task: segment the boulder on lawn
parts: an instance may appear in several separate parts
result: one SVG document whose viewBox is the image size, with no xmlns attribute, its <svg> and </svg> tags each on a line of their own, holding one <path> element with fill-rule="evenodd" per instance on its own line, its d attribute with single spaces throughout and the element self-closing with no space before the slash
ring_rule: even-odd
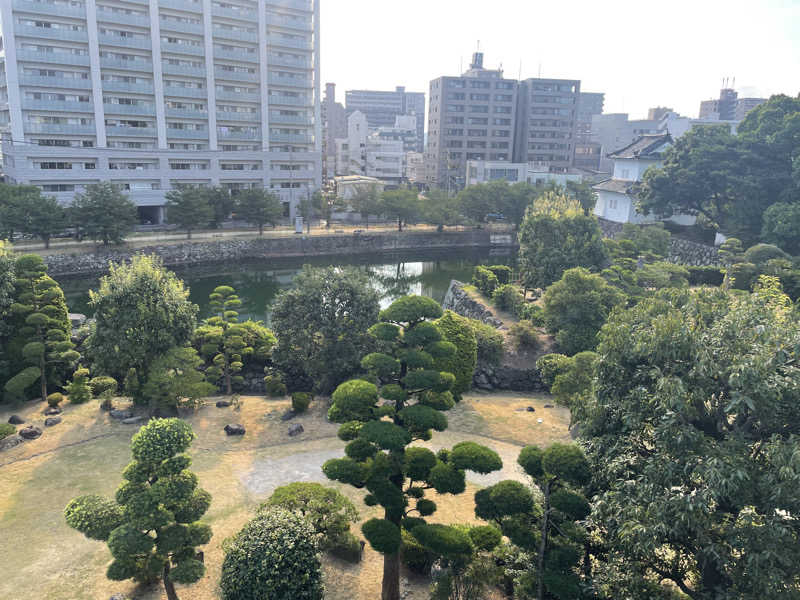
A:
<svg viewBox="0 0 800 600">
<path fill-rule="evenodd" d="M 549 408 L 554 408 L 554 405 L 550 404 L 546 404 L 545 403 L 544 408 L 551 409 Z"/>
<path fill-rule="evenodd" d="M 4 450 L 15 447 L 23 442 L 23 439 L 16 435 L 12 435 L 0 440 L 0 450 Z"/>
<path fill-rule="evenodd" d="M 232 405 L 231 401 L 227 400 L 220 400 L 216 402 L 216 407 L 218 408 L 222 408 L 229 407 Z"/>
<path fill-rule="evenodd" d="M 135 416 L 127 418 L 121 420 L 121 423 L 127 425 L 133 425 L 141 423 L 144 419 L 144 417 L 142 416 Z"/>
<path fill-rule="evenodd" d="M 528 406 L 526 409 L 527 412 L 535 412 L 535 408 L 531 406 Z"/>
<path fill-rule="evenodd" d="M 62 418 L 57 416 L 54 416 L 46 418 L 44 423 L 46 427 L 51 427 L 59 424 L 62 422 Z"/>
<path fill-rule="evenodd" d="M 304 432 L 304 429 L 302 425 L 298 423 L 293 423 L 288 428 L 288 436 L 292 437 L 296 436 Z"/>
<path fill-rule="evenodd" d="M 229 436 L 241 436 L 245 434 L 246 430 L 244 426 L 240 424 L 227 424 L 224 429 L 225 433 Z"/>
<path fill-rule="evenodd" d="M 22 429 L 18 432 L 19 436 L 26 440 L 30 440 L 38 438 L 42 435 L 42 431 L 40 428 L 31 425 Z"/>
<path fill-rule="evenodd" d="M 12 415 L 8 420 L 8 423 L 14 425 L 19 425 L 24 423 L 25 422 L 20 416 L 16 415 Z"/>
<path fill-rule="evenodd" d="M 130 410 L 125 410 L 116 409 L 109 411 L 109 414 L 112 418 L 121 420 L 130 418 L 134 416 L 133 412 Z"/>
<path fill-rule="evenodd" d="M 51 406 L 53 407 L 49 407 L 43 411 L 43 415 L 50 416 L 57 415 L 62 413 L 62 409 L 56 406 Z"/>
<path fill-rule="evenodd" d="M 297 413 L 290 409 L 281 416 L 281 421 L 285 422 L 290 420 L 297 416 Z"/>
</svg>

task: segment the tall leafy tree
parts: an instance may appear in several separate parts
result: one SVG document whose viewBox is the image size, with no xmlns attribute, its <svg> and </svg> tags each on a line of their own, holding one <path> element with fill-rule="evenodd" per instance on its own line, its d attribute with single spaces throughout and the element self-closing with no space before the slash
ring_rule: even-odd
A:
<svg viewBox="0 0 800 600">
<path fill-rule="evenodd" d="M 217 387 L 208 382 L 200 369 L 203 365 L 203 361 L 193 347 L 174 347 L 153 361 L 141 390 L 141 396 L 147 400 L 151 414 L 163 413 L 173 414 L 177 408 L 195 408 L 203 397 L 210 396 Z"/>
<path fill-rule="evenodd" d="M 376 215 L 381 213 L 382 208 L 380 195 L 375 185 L 368 186 L 359 188 L 350 200 L 351 207 L 360 214 L 362 220 L 368 229 L 370 215 Z"/>
<path fill-rule="evenodd" d="M 568 195 L 576 199 L 580 204 L 586 216 L 591 215 L 595 207 L 597 199 L 597 193 L 592 189 L 592 185 L 589 181 L 583 180 L 581 181 L 568 181 L 566 187 L 566 191 Z"/>
<path fill-rule="evenodd" d="M 276 225 L 280 219 L 283 213 L 282 205 L 278 197 L 274 194 L 264 189 L 250 189 L 240 192 L 236 198 L 236 214 L 245 221 L 259 228 L 259 235 L 263 235 L 264 224 Z"/>
<path fill-rule="evenodd" d="M 211 495 L 199 487 L 197 477 L 189 468 L 191 460 L 186 453 L 195 436 L 190 426 L 179 418 L 152 420 L 135 434 L 130 442 L 133 460 L 122 472 L 123 482 L 112 500 L 96 495 L 79 496 L 68 503 L 64 512 L 67 524 L 90 539 L 106 541 L 113 559 L 107 568 L 106 576 L 115 582 L 130 579 L 145 583 L 162 581 L 168 600 L 178 600 L 175 584 L 190 584 L 199 581 L 205 573 L 202 556 L 196 548 L 208 543 L 212 537 L 211 527 L 199 521 L 210 507 Z"/>
<path fill-rule="evenodd" d="M 187 239 L 191 239 L 192 230 L 207 225 L 214 217 L 214 212 L 209 202 L 206 190 L 198 186 L 181 186 L 180 188 L 169 191 L 166 195 L 167 221 L 187 231 Z"/>
<path fill-rule="evenodd" d="M 314 207 L 319 213 L 321 217 L 325 219 L 326 223 L 326 228 L 329 229 L 331 225 L 332 214 L 337 208 L 341 207 L 341 201 L 335 193 L 318 190 L 312 194 L 312 203 Z"/>
<path fill-rule="evenodd" d="M 206 197 L 208 205 L 211 207 L 213 215 L 211 220 L 211 224 L 214 229 L 219 229 L 224 221 L 230 217 L 235 207 L 235 201 L 229 190 L 227 190 L 219 186 L 207 187 L 202 189 Z"/>
<path fill-rule="evenodd" d="M 365 355 L 361 364 L 379 384 L 357 379 L 341 384 L 334 393 L 329 419 L 340 424 L 339 437 L 348 443 L 345 449 L 346 458 L 328 460 L 322 467 L 328 478 L 368 490 L 365 503 L 383 507 L 383 517 L 370 519 L 361 529 L 373 548 L 385 556 L 381 600 L 399 600 L 399 553 L 401 542 L 401 528 L 408 530 L 422 543 L 440 554 L 457 535 L 452 528 L 441 525 L 428 525 L 423 519 L 436 511 L 436 503 L 424 497 L 426 490 L 433 489 L 442 494 L 459 494 L 465 491 L 465 470 L 487 473 L 500 469 L 503 463 L 494 451 L 473 442 L 463 442 L 437 454 L 425 448 L 410 446 L 414 440 L 431 440 L 433 430 L 442 431 L 448 426 L 444 412 L 454 405 L 451 389 L 455 381 L 453 374 L 434 370 L 434 361 L 456 352 L 452 343 L 441 341 L 441 334 L 431 320 L 441 317 L 442 309 L 433 299 L 407 295 L 380 313 L 380 322 L 369 330 L 381 345 L 382 351 Z"/>
<path fill-rule="evenodd" d="M 795 598 L 800 577 L 800 534 L 793 517 L 800 512 L 800 468 L 796 460 L 800 430 L 800 368 L 798 364 L 800 325 L 775 279 L 765 278 L 752 294 L 740 295 L 721 290 L 666 290 L 626 311 L 616 311 L 601 332 L 596 382 L 579 423 L 600 493 L 594 501 L 592 519 L 607 535 L 610 562 L 619 557 L 629 571 L 672 583 L 691 599 L 728 598 Z"/>
<path fill-rule="evenodd" d="M 63 385 L 63 371 L 77 361 L 80 356 L 70 339 L 70 327 L 63 293 L 57 283 L 46 274 L 47 268 L 39 255 L 25 255 L 16 260 L 15 301 L 10 308 L 17 318 L 12 348 L 19 350 L 24 362 L 30 365 L 11 378 L 5 385 L 6 395 L 20 399 L 27 388 L 38 379 L 42 400 L 46 399 L 48 394 L 48 381 L 52 379 L 56 385 Z"/>
<path fill-rule="evenodd" d="M 27 197 L 25 203 L 25 218 L 22 231 L 39 238 L 44 242 L 45 248 L 49 248 L 51 237 L 55 234 L 64 230 L 67 224 L 67 220 L 65 210 L 53 196 L 43 196 L 37 187 L 35 192 L 30 193 Z"/>
<path fill-rule="evenodd" d="M 185 345 L 190 339 L 194 328 L 198 307 L 188 300 L 189 292 L 175 274 L 165 269 L 160 259 L 154 256 L 135 256 L 129 263 L 111 264 L 108 275 L 101 278 L 98 291 L 90 290 L 90 304 L 96 320 L 88 341 L 95 372 L 111 375 L 120 382 L 128 377 L 129 391 L 137 401 L 147 401 L 141 394 L 141 386 L 145 383 L 151 364 L 173 347 Z"/>
<path fill-rule="evenodd" d="M 370 342 L 367 330 L 377 320 L 379 311 L 379 295 L 365 275 L 354 268 L 313 268 L 306 265 L 295 279 L 293 288 L 280 292 L 273 305 L 272 324 L 278 336 L 278 344 L 273 355 L 273 362 L 286 373 L 293 385 L 308 389 L 314 388 L 328 395 L 340 383 L 356 374 L 360 370 L 359 362 Z"/>
<path fill-rule="evenodd" d="M 509 183 L 503 179 L 482 184 L 470 186 L 459 192 L 458 198 L 463 214 L 472 221 L 479 223 L 485 223 L 488 214 L 497 214 L 503 211 L 503 199 L 509 192 Z"/>
<path fill-rule="evenodd" d="M 764 241 L 778 246 L 793 256 L 800 255 L 800 203 L 788 203 L 780 202 L 772 205 L 764 212 L 761 236 Z"/>
<path fill-rule="evenodd" d="M 519 261 L 522 278 L 527 288 L 544 288 L 558 280 L 567 269 L 580 266 L 595 271 L 602 270 L 608 259 L 608 252 L 602 240 L 602 234 L 595 216 L 586 216 L 577 200 L 557 192 L 544 192 L 528 210 L 519 231 L 518 237 L 520 246 Z"/>
<path fill-rule="evenodd" d="M 398 224 L 398 230 L 402 232 L 404 224 L 419 217 L 420 213 L 420 203 L 417 191 L 403 188 L 404 189 L 388 190 L 383 192 L 381 198 L 382 213 L 388 217 L 396 220 Z"/>
<path fill-rule="evenodd" d="M 14 301 L 14 294 L 16 278 L 15 269 L 15 258 L 8 247 L 0 240 L 0 386 L 4 387 L 8 376 L 9 359 L 7 346 L 9 336 L 12 330 L 11 325 L 11 307 Z"/>
<path fill-rule="evenodd" d="M 446 226 L 458 225 L 464 221 L 458 196 L 452 195 L 439 188 L 434 188 L 426 193 L 424 198 L 421 202 L 421 215 L 423 219 L 429 223 L 436 225 L 440 231 Z"/>
<path fill-rule="evenodd" d="M 31 198 L 41 195 L 41 190 L 35 186 L 4 184 L 0 183 L 0 238 L 13 243 L 15 236 L 23 231 L 26 223 L 27 205 Z"/>
<path fill-rule="evenodd" d="M 73 213 L 83 234 L 96 241 L 102 241 L 104 246 L 110 243 L 119 244 L 132 231 L 138 220 L 136 204 L 116 186 L 108 182 L 86 185 L 84 192 L 76 194 L 73 204 Z"/>
<path fill-rule="evenodd" d="M 316 212 L 313 196 L 307 192 L 307 194 L 300 199 L 297 209 L 299 214 L 303 217 L 304 223 L 306 228 L 306 232 L 310 234 L 311 222 Z"/>
</svg>

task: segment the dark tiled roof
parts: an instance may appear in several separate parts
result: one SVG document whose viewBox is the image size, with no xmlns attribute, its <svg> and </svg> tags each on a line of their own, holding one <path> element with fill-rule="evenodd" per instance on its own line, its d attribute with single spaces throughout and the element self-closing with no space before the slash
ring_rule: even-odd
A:
<svg viewBox="0 0 800 600">
<path fill-rule="evenodd" d="M 673 142 L 670 133 L 664 133 L 643 135 L 636 139 L 633 143 L 608 155 L 608 158 L 615 159 L 615 158 L 626 159 L 646 158 L 655 159 L 660 158 L 664 145 Z"/>
<path fill-rule="evenodd" d="M 636 182 L 614 179 L 608 179 L 597 184 L 591 187 L 597 191 L 605 191 L 614 192 L 622 194 L 627 194 L 631 192 Z"/>
</svg>

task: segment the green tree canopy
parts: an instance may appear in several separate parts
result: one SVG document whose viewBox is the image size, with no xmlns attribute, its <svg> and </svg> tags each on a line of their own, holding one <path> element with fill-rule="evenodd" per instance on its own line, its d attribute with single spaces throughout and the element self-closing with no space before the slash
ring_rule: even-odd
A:
<svg viewBox="0 0 800 600">
<path fill-rule="evenodd" d="M 359 187 L 349 202 L 352 209 L 359 213 L 363 222 L 369 227 L 369 215 L 381 215 L 382 209 L 381 198 L 376 185 L 365 186 Z"/>
<path fill-rule="evenodd" d="M 283 214 L 282 204 L 276 195 L 264 189 L 251 188 L 240 192 L 236 197 L 236 206 L 235 210 L 238 217 L 259 228 L 259 235 L 263 235 L 264 224 L 269 224 L 275 226 L 278 222 Z"/>
<path fill-rule="evenodd" d="M 191 460 L 185 453 L 195 436 L 190 426 L 181 419 L 153 419 L 134 435 L 131 442 L 133 460 L 123 471 L 123 482 L 117 490 L 114 501 L 97 496 L 80 496 L 71 501 L 64 510 L 67 524 L 92 539 L 106 541 L 113 559 L 106 572 L 108 579 L 119 581 L 131 579 L 144 583 L 162 580 L 168 600 L 179 600 L 173 583 L 191 584 L 200 580 L 206 572 L 197 547 L 208 543 L 212 535 L 210 527 L 198 521 L 207 512 L 211 499 L 210 494 L 198 487 L 197 476 L 190 470 Z"/>
<path fill-rule="evenodd" d="M 800 202 L 792 203 L 781 202 L 772 205 L 764 212 L 761 238 L 765 241 L 778 246 L 793 256 L 800 256 Z"/>
<path fill-rule="evenodd" d="M 384 191 L 381 196 L 381 211 L 384 215 L 397 221 L 398 225 L 398 230 L 402 231 L 403 225 L 418 218 L 421 213 L 421 206 L 417 191 L 405 188 Z"/>
<path fill-rule="evenodd" d="M 607 535 L 610 563 L 618 557 L 630 572 L 670 581 L 691 599 L 732 597 L 744 599 L 795 597 L 800 570 L 799 535 L 791 516 L 800 512 L 800 468 L 792 457 L 798 455 L 800 371 L 797 354 L 800 343 L 800 325 L 774 279 L 766 278 L 753 294 L 740 295 L 720 290 L 666 290 L 628 310 L 615 312 L 600 334 L 596 385 L 580 423 L 600 493 L 594 504 L 592 519 Z"/>
<path fill-rule="evenodd" d="M 167 192 L 166 197 L 167 221 L 172 224 L 176 224 L 187 232 L 187 239 L 191 239 L 192 230 L 205 226 L 214 219 L 214 211 L 209 202 L 208 191 L 199 186 L 182 186 Z"/>
<path fill-rule="evenodd" d="M 152 362 L 172 348 L 184 346 L 191 338 L 198 308 L 188 300 L 188 291 L 174 273 L 164 268 L 160 260 L 154 256 L 135 256 L 129 263 L 111 264 L 108 275 L 101 278 L 98 291 L 90 290 L 90 304 L 96 320 L 88 341 L 94 370 L 113 377 L 122 382 L 133 368 L 130 393 L 141 402 L 147 401 L 140 394 L 140 387 L 144 384 Z"/>
<path fill-rule="evenodd" d="M 358 372 L 360 359 L 371 342 L 366 330 L 378 319 L 379 295 L 364 274 L 353 268 L 314 268 L 305 266 L 295 279 L 293 288 L 280 292 L 273 305 L 272 324 L 278 335 L 278 343 L 272 360 L 289 376 L 294 387 L 316 389 L 325 394 L 329 393 L 340 383 Z"/>
<path fill-rule="evenodd" d="M 86 185 L 83 193 L 76 194 L 72 206 L 73 218 L 81 231 L 87 236 L 96 241 L 102 241 L 104 246 L 110 243 L 120 244 L 132 230 L 138 221 L 136 205 L 115 185 L 108 182 Z"/>
<path fill-rule="evenodd" d="M 36 186 L 8 184 L 0 183 L 0 238 L 13 243 L 16 234 L 23 232 L 27 217 L 27 205 L 36 198 L 41 196 L 41 189 Z"/>
<path fill-rule="evenodd" d="M 434 188 L 426 193 L 421 203 L 421 214 L 423 219 L 427 222 L 438 226 L 440 230 L 447 226 L 457 225 L 463 222 L 464 218 L 461 212 L 460 203 L 457 196 L 451 195 L 439 188 Z"/>
<path fill-rule="evenodd" d="M 212 211 L 212 215 L 211 224 L 215 229 L 219 229 L 224 221 L 230 217 L 235 207 L 235 201 L 229 190 L 223 188 L 219 186 L 201 188 Z"/>
<path fill-rule="evenodd" d="M 23 232 L 39 238 L 44 242 L 45 248 L 49 248 L 52 236 L 64 230 L 67 224 L 67 219 L 65 210 L 54 197 L 42 195 L 38 187 L 26 195 L 24 207 L 25 215 L 22 228 Z"/>
</svg>

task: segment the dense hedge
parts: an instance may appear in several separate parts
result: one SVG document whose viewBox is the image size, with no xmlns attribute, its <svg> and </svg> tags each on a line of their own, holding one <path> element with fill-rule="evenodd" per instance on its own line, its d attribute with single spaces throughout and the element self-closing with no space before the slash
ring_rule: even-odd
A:
<svg viewBox="0 0 800 600">
<path fill-rule="evenodd" d="M 497 275 L 487 268 L 479 265 L 474 268 L 472 279 L 472 284 L 476 286 L 484 295 L 491 297 L 498 286 L 499 282 Z"/>
<path fill-rule="evenodd" d="M 10 424 L 6 423 L 0 423 L 0 440 L 13 434 L 16 432 L 16 427 Z"/>
<path fill-rule="evenodd" d="M 497 278 L 499 285 L 503 285 L 511 283 L 512 268 L 505 265 L 494 265 L 487 267 Z"/>
<path fill-rule="evenodd" d="M 483 362 L 494 365 L 499 364 L 503 357 L 504 353 L 504 338 L 501 332 L 489 325 L 477 320 L 469 319 L 470 325 L 475 335 L 477 344 L 477 357 L 479 362 Z"/>
<path fill-rule="evenodd" d="M 477 336 L 471 327 L 468 319 L 450 311 L 446 311 L 444 315 L 435 322 L 442 335 L 444 340 L 455 345 L 456 351 L 452 356 L 436 358 L 434 366 L 437 371 L 451 373 L 455 376 L 456 380 L 452 390 L 453 395 L 458 398 L 471 388 L 472 380 L 477 362 L 478 354 Z"/>
<path fill-rule="evenodd" d="M 687 267 L 689 274 L 689 283 L 692 286 L 707 285 L 718 287 L 723 283 L 724 277 L 722 270 L 716 267 L 708 266 L 690 266 Z"/>
<path fill-rule="evenodd" d="M 306 412 L 312 400 L 312 394 L 305 392 L 294 392 L 291 397 L 292 409 L 294 412 L 299 414 Z"/>
<path fill-rule="evenodd" d="M 496 288 L 492 296 L 492 300 L 495 306 L 502 310 L 506 311 L 518 317 L 524 304 L 524 298 L 516 286 L 509 284 L 505 284 Z"/>
</svg>

